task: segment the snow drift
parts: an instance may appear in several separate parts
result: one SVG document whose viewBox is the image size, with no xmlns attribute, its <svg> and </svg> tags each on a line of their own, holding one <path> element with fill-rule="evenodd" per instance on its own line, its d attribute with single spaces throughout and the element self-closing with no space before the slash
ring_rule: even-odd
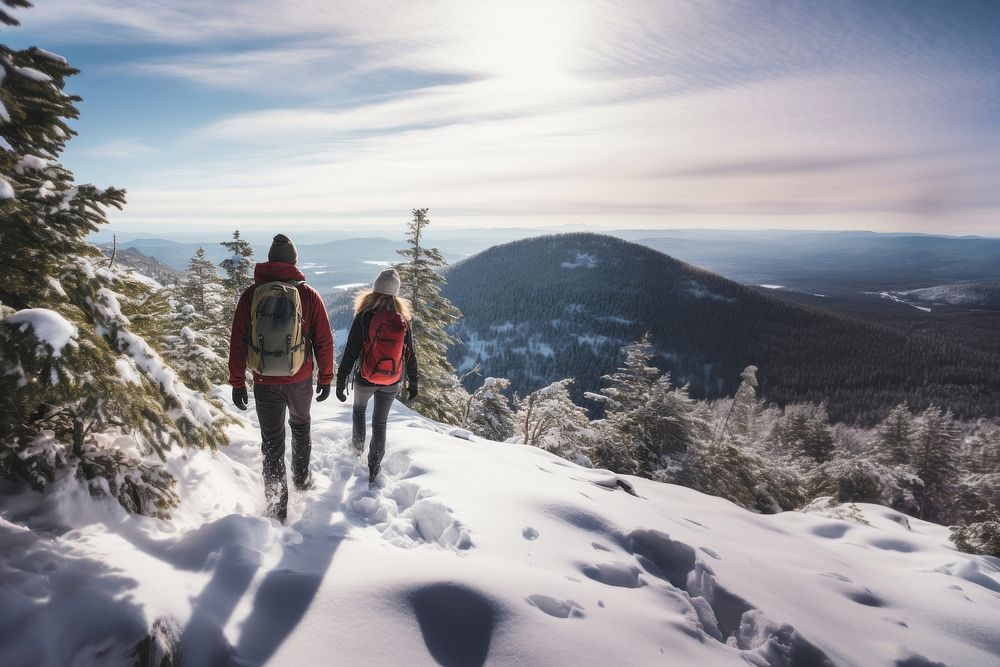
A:
<svg viewBox="0 0 1000 667">
<path fill-rule="evenodd" d="M 314 405 L 312 469 L 317 485 L 305 494 L 292 491 L 286 527 L 263 518 L 259 444 L 252 409 L 230 433 L 232 445 L 221 452 L 176 452 L 168 466 L 178 478 L 183 501 L 172 522 L 128 515 L 111 499 L 91 498 L 82 485 L 64 478 L 45 496 L 10 485 L 0 487 L 0 665 L 154 664 L 169 651 L 187 664 L 368 664 L 447 665 L 515 664 L 836 665 L 1000 665 L 1000 560 L 961 554 L 948 544 L 947 530 L 875 505 L 860 505 L 854 522 L 800 511 L 765 517 L 688 489 L 584 468 L 534 448 L 457 436 L 397 404 L 391 416 L 382 483 L 370 490 L 366 470 L 349 447 L 350 408 L 333 401 Z"/>
</svg>

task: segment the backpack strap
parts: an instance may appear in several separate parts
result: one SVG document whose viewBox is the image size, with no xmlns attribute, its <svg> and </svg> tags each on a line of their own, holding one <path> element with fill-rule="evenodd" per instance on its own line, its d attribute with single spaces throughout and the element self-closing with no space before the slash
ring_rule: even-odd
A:
<svg viewBox="0 0 1000 667">
<path fill-rule="evenodd" d="M 308 328 L 305 326 L 304 315 L 306 296 L 307 293 L 302 289 L 306 284 L 304 280 L 302 281 L 286 281 L 291 284 L 295 285 L 299 294 L 300 302 L 303 306 L 301 315 L 300 316 L 300 323 L 302 327 L 303 337 L 302 345 L 308 345 L 310 349 L 312 346 L 312 340 L 309 335 Z M 325 303 L 324 305 L 321 300 L 321 306 L 325 308 Z M 297 345 L 295 349 L 299 349 Z"/>
</svg>

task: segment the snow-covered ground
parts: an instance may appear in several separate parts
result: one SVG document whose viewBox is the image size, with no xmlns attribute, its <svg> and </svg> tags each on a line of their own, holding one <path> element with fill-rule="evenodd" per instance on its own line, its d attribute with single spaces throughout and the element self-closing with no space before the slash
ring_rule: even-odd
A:
<svg viewBox="0 0 1000 667">
<path fill-rule="evenodd" d="M 946 304 L 955 306 L 968 305 L 975 305 L 997 300 L 1000 295 L 1000 283 L 993 282 L 989 283 L 962 283 L 936 286 L 900 292 L 902 296 L 928 303 L 937 304 Z"/>
<path fill-rule="evenodd" d="M 876 294 L 882 298 L 897 302 L 925 312 L 931 312 L 931 308 L 914 304 L 899 296 L 895 293 L 887 291 L 881 291 Z M 905 294 L 904 292 L 899 294 Z"/>
<path fill-rule="evenodd" d="M 374 489 L 349 446 L 350 408 L 333 400 L 314 406 L 312 467 L 317 487 L 305 493 L 292 492 L 287 527 L 262 518 L 260 459 L 252 408 L 225 451 L 178 454 L 171 462 L 184 501 L 171 522 L 126 515 L 113 501 L 91 498 L 81 486 L 65 481 L 47 496 L 0 486 L 0 665 L 122 664 L 155 623 L 158 642 L 140 647 L 144 656 L 175 640 L 184 665 L 252 664 L 299 665 L 821 665 L 1000 665 L 1000 560 L 959 554 L 948 543 L 947 530 L 874 505 L 858 506 L 866 524 L 796 511 L 765 517 L 687 489 L 580 467 L 533 448 L 457 437 L 397 404 L 391 417 L 382 483 Z"/>
</svg>

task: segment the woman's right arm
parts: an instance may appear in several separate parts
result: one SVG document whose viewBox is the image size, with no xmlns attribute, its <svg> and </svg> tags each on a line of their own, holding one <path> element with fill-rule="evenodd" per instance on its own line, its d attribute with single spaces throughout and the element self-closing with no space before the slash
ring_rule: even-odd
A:
<svg viewBox="0 0 1000 667">
<path fill-rule="evenodd" d="M 354 318 L 348 336 L 348 338 L 340 364 L 337 371 L 337 386 L 341 387 L 346 386 L 348 376 L 353 368 L 355 362 L 360 355 L 364 342 L 364 335 L 362 322 L 363 318 L 359 315 Z"/>
</svg>

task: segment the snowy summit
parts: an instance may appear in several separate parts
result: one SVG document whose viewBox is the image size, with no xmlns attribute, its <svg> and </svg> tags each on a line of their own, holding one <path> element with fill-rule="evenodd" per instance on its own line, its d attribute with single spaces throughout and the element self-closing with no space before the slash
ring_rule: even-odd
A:
<svg viewBox="0 0 1000 667">
<path fill-rule="evenodd" d="M 992 665 L 1000 660 L 1000 561 L 958 552 L 948 544 L 948 530 L 873 504 L 845 508 L 845 519 L 794 511 L 766 517 L 686 488 L 581 467 L 531 446 L 453 437 L 442 427 L 396 404 L 389 421 L 388 452 L 378 486 L 368 488 L 367 469 L 350 449 L 350 407 L 328 401 L 314 406 L 312 471 L 317 486 L 291 497 L 287 527 L 263 518 L 259 442 L 252 409 L 229 432 L 231 445 L 216 452 L 175 453 L 168 467 L 180 481 L 182 501 L 171 522 L 126 513 L 113 499 L 92 498 L 84 485 L 63 478 L 48 495 L 25 493 L 0 495 L 0 574 L 0 665 L 54 665 L 129 662 L 134 656 L 173 653 L 186 664 L 603 665 Z"/>
</svg>

